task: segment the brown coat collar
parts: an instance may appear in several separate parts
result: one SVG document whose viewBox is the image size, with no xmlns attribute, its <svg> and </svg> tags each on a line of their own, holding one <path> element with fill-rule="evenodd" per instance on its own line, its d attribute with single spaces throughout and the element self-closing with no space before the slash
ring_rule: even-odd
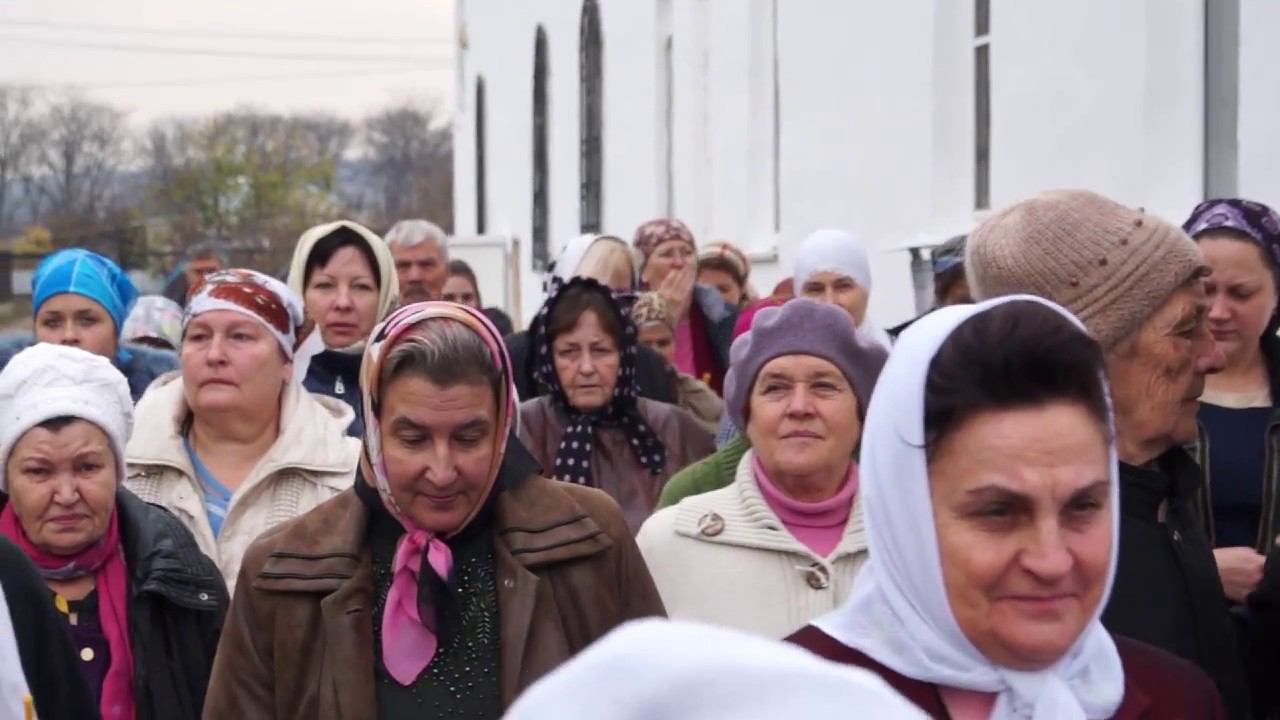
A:
<svg viewBox="0 0 1280 720">
<path fill-rule="evenodd" d="M 274 548 L 252 582 L 254 590 L 278 593 L 312 593 L 324 595 L 319 602 L 326 638 L 322 645 L 326 656 L 324 668 L 347 668 L 341 676 L 325 674 L 320 680 L 320 695 L 335 706 L 339 717 L 362 717 L 374 703 L 372 615 L 374 601 L 371 555 L 366 542 L 369 511 L 351 489 L 280 529 L 270 544 Z M 538 568 L 597 555 L 611 549 L 615 543 L 557 481 L 534 476 L 501 493 L 496 502 L 493 527 L 499 606 L 503 698 L 510 704 L 521 687 L 521 673 L 539 594 Z"/>
</svg>

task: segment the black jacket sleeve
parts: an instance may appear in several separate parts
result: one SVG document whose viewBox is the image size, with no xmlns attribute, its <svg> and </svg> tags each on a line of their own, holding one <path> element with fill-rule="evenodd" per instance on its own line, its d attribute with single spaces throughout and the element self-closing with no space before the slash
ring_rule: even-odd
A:
<svg viewBox="0 0 1280 720">
<path fill-rule="evenodd" d="M 66 627 L 50 599 L 50 591 L 36 569 L 21 550 L 5 538 L 0 537 L 0 584 L 3 588 L 14 629 L 23 671 L 33 698 L 37 715 L 41 718 L 99 718 L 99 710 L 83 677 Z"/>
</svg>

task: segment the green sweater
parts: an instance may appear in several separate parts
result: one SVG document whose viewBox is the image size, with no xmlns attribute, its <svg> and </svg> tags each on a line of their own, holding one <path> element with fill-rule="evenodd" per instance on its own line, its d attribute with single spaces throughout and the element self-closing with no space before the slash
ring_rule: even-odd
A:
<svg viewBox="0 0 1280 720">
<path fill-rule="evenodd" d="M 683 498 L 716 490 L 732 484 L 740 461 L 750 447 L 750 443 L 745 434 L 741 433 L 713 454 L 681 470 L 669 480 L 663 489 L 656 509 L 661 509 L 679 503 Z"/>
</svg>

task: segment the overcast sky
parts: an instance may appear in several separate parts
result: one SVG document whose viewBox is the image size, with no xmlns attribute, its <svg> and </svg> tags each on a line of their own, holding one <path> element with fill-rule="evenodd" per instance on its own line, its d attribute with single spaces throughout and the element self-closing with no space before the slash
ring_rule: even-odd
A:
<svg viewBox="0 0 1280 720">
<path fill-rule="evenodd" d="M 0 0 L 0 84 L 21 84 L 47 87 L 79 86 L 91 97 L 125 108 L 138 124 L 163 116 L 204 114 L 245 104 L 281 111 L 320 109 L 354 118 L 395 100 L 414 98 L 436 103 L 446 114 L 452 106 L 454 33 L 453 0 L 222 0 Z"/>
</svg>

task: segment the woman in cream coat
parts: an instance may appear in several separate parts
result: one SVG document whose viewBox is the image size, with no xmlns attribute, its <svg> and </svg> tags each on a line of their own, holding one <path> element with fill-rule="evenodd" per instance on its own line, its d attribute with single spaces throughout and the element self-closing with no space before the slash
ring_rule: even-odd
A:
<svg viewBox="0 0 1280 720">
<path fill-rule="evenodd" d="M 159 379 L 136 408 L 137 428 L 126 448 L 128 471 L 126 486 L 144 500 L 168 508 L 192 531 L 202 551 L 215 561 L 232 590 L 245 548 L 263 532 L 312 508 L 351 486 L 357 464 L 360 441 L 344 436 L 354 414 L 343 401 L 308 393 L 292 375 L 292 354 L 303 312 L 295 295 L 279 281 L 254 271 L 234 270 L 210 274 L 189 300 L 180 352 L 182 373 Z"/>
<path fill-rule="evenodd" d="M 688 498 L 651 516 L 636 538 L 671 617 L 734 627 L 778 639 L 837 607 L 846 598 L 867 555 L 858 488 L 858 466 L 855 459 L 866 405 L 887 354 L 884 347 L 855 329 L 849 315 L 835 306 L 801 299 L 759 311 L 750 330 L 734 342 L 726 385 L 726 406 L 738 427 L 744 427 L 753 447 L 741 459 L 732 485 Z"/>
</svg>

